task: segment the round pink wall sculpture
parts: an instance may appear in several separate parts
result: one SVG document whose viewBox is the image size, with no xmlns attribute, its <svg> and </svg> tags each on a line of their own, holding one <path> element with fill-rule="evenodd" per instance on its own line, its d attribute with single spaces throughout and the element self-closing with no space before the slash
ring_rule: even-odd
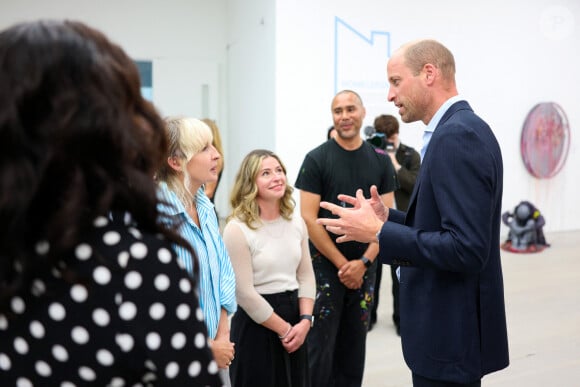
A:
<svg viewBox="0 0 580 387">
<path fill-rule="evenodd" d="M 522 129 L 521 140 L 521 154 L 525 165 L 530 174 L 538 178 L 550 178 L 556 175 L 562 168 L 567 158 L 570 142 L 570 131 L 567 117 L 564 111 L 558 104 L 550 102 L 540 103 L 533 107 L 527 116 Z"/>
</svg>

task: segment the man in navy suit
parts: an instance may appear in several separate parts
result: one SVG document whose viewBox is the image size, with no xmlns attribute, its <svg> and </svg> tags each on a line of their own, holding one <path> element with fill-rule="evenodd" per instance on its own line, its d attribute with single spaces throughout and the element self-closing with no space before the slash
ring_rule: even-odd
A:
<svg viewBox="0 0 580 387">
<path fill-rule="evenodd" d="M 509 361 L 502 272 L 500 258 L 500 231 L 503 169 L 500 148 L 490 127 L 474 113 L 469 104 L 458 96 L 455 81 L 455 64 L 453 56 L 447 48 L 434 40 L 422 40 L 406 44 L 396 51 L 388 62 L 387 69 L 390 87 L 387 99 L 395 104 L 403 122 L 421 121 L 426 124 L 422 153 L 423 161 L 407 212 L 386 208 L 380 200 L 375 187 L 371 187 L 371 198 L 366 201 L 360 189 L 354 197 L 339 194 L 339 199 L 354 206 L 345 208 L 324 202 L 320 206 L 333 212 L 338 218 L 316 220 L 331 232 L 340 235 L 336 242 L 355 240 L 362 242 L 380 241 L 380 260 L 385 264 L 400 265 L 400 305 L 401 335 L 404 358 L 412 372 L 413 386 L 480 386 L 483 375 L 508 367 Z"/>
</svg>

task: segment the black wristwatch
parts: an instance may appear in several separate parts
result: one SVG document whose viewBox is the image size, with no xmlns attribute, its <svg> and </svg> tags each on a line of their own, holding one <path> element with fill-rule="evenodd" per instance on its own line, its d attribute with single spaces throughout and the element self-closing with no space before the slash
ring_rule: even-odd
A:
<svg viewBox="0 0 580 387">
<path fill-rule="evenodd" d="M 363 256 L 360 259 L 364 264 L 367 269 L 372 265 L 372 261 L 370 261 L 367 257 Z"/>
<path fill-rule="evenodd" d="M 300 315 L 300 319 L 305 319 L 310 321 L 310 326 L 313 327 L 314 323 L 314 316 L 312 315 L 306 314 L 302 314 L 304 315 Z"/>
</svg>

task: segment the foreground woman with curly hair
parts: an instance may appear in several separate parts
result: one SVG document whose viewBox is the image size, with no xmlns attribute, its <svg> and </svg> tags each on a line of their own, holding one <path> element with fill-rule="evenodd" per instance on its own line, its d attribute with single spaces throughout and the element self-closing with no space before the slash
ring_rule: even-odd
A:
<svg viewBox="0 0 580 387">
<path fill-rule="evenodd" d="M 153 174 L 163 160 L 167 146 L 162 121 L 152 106 L 140 96 L 138 71 L 130 58 L 100 32 L 78 22 L 41 21 L 20 24 L 0 32 L 0 383 L 7 386 L 144 385 L 183 386 L 188 385 L 221 385 L 216 364 L 207 345 L 205 329 L 194 290 L 197 284 L 178 263 L 171 244 L 192 248 L 160 218 Z"/>
</svg>

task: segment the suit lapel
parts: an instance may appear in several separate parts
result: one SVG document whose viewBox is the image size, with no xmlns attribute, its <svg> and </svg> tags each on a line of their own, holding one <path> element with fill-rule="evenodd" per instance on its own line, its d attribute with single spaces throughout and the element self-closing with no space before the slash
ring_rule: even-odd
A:
<svg viewBox="0 0 580 387">
<path fill-rule="evenodd" d="M 446 121 L 455 114 L 459 110 L 472 110 L 470 106 L 467 101 L 462 100 L 457 102 L 450 106 L 441 119 L 437 125 L 436 129 L 433 134 L 431 139 L 431 143 L 437 135 L 441 133 L 437 131 L 438 128 L 445 124 Z M 419 188 L 421 184 L 424 168 L 421 168 L 418 175 L 417 180 L 410 198 L 409 204 L 405 221 L 405 224 L 408 224 L 408 220 L 410 217 L 414 217 L 414 213 L 416 205 L 416 199 Z M 428 159 L 429 152 L 426 152 L 425 157 L 423 161 L 427 161 Z"/>
<path fill-rule="evenodd" d="M 405 223 L 406 225 L 410 225 L 410 224 L 409 220 L 413 218 L 414 218 L 414 214 L 416 205 L 416 199 L 417 193 L 421 183 L 421 171 L 420 169 L 419 174 L 419 175 L 417 179 L 411 195 L 408 207 L 406 212 L 405 219 Z"/>
</svg>

